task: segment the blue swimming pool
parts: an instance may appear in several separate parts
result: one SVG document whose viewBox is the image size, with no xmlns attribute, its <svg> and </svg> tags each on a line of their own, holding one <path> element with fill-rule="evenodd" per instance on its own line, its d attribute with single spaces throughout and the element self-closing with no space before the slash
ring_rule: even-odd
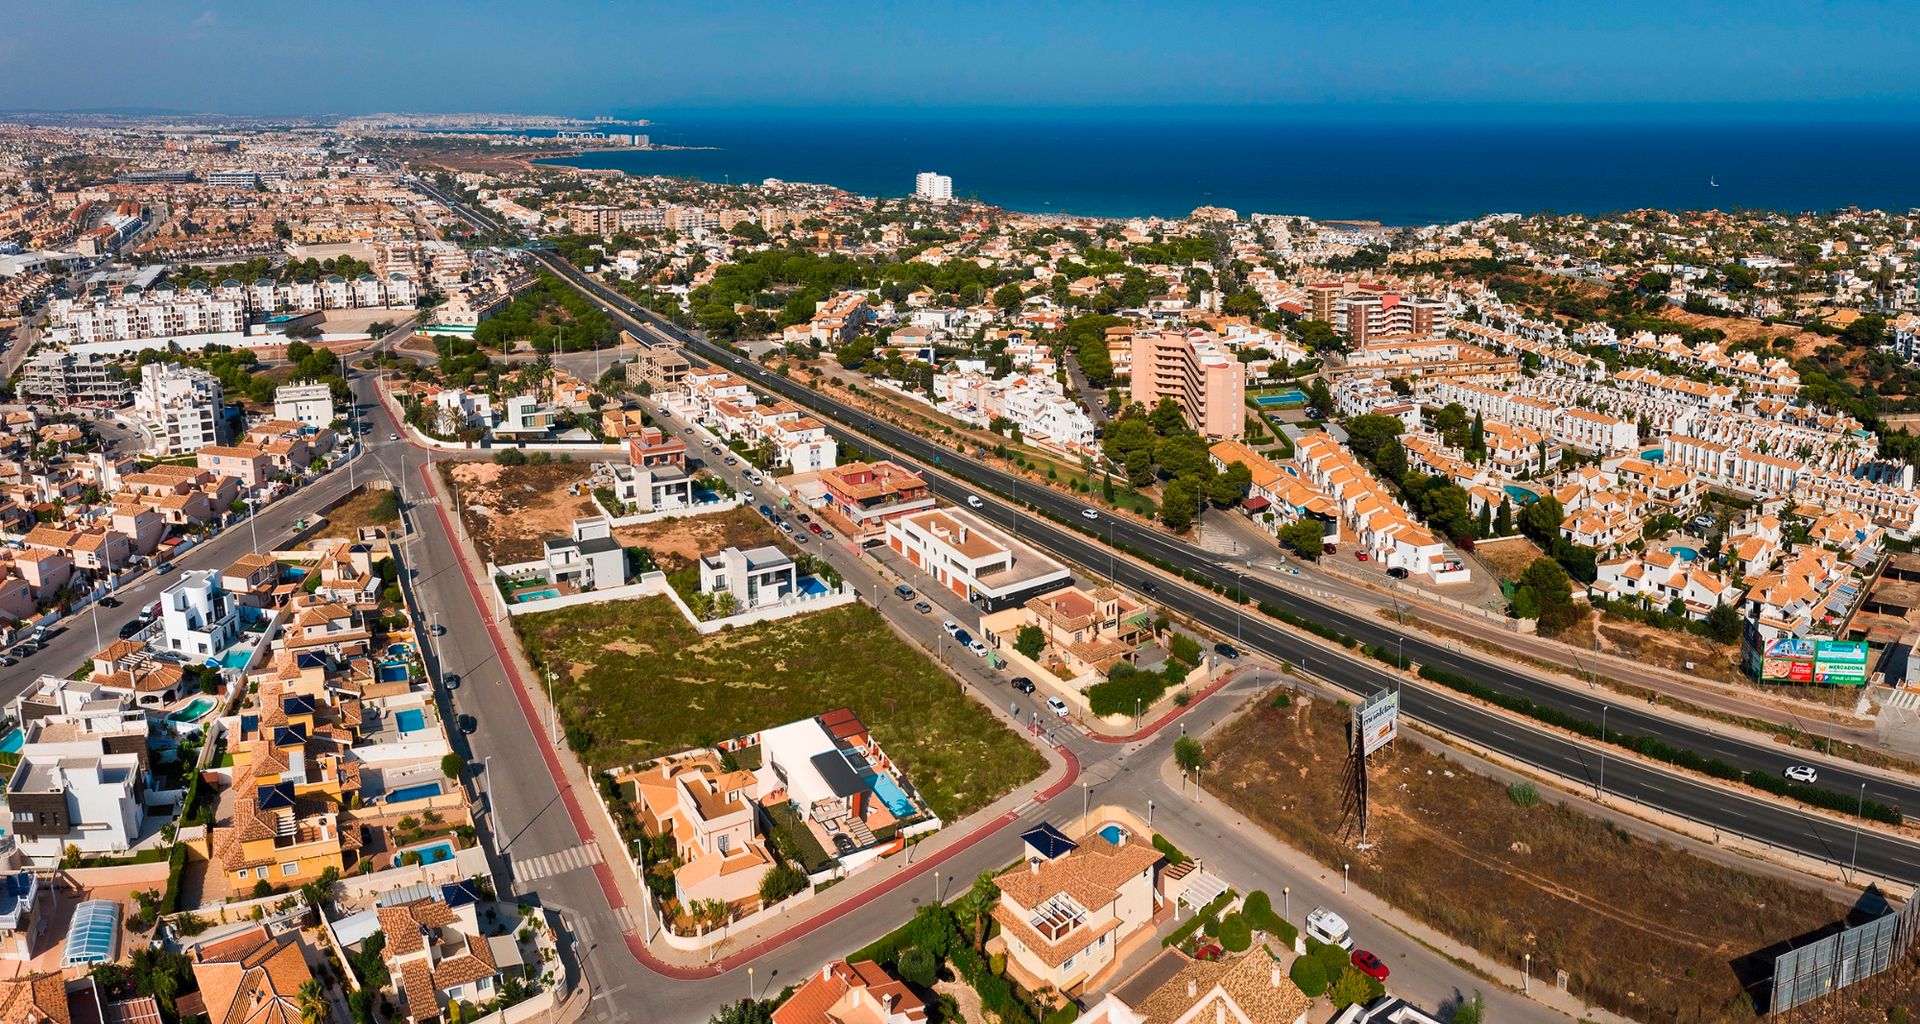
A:
<svg viewBox="0 0 1920 1024">
<path fill-rule="evenodd" d="M 383 663 L 378 667 L 377 674 L 379 681 L 384 683 L 397 682 L 405 682 L 409 677 L 409 671 L 405 662 L 393 661 Z"/>
<path fill-rule="evenodd" d="M 1689 562 L 1697 561 L 1699 557 L 1699 551 L 1691 546 L 1681 545 L 1672 545 L 1667 549 L 1670 553 L 1683 560 Z"/>
<path fill-rule="evenodd" d="M 828 588 L 825 583 L 816 577 L 808 576 L 799 580 L 798 589 L 802 595 L 813 597 L 823 596 L 828 593 Z"/>
<path fill-rule="evenodd" d="M 1665 455 L 1664 448 L 1657 447 L 1645 450 L 1641 454 L 1643 459 L 1650 462 L 1663 462 Z"/>
<path fill-rule="evenodd" d="M 169 721 L 177 723 L 191 722 L 199 719 L 215 707 L 215 701 L 208 697 L 202 696 L 194 699 L 190 704 L 168 716 Z"/>
<path fill-rule="evenodd" d="M 1272 395 L 1256 396 L 1253 400 L 1256 405 L 1265 408 L 1297 406 L 1305 404 L 1307 396 L 1297 388 L 1281 393 Z"/>
<path fill-rule="evenodd" d="M 0 753 L 18 753 L 22 748 L 24 740 L 23 731 L 17 727 L 8 732 L 4 738 L 0 738 Z"/>
<path fill-rule="evenodd" d="M 386 802 L 394 803 L 429 798 L 441 795 L 443 790 L 439 782 L 427 782 L 395 790 L 387 795 Z"/>
<path fill-rule="evenodd" d="M 454 849 L 449 841 L 441 841 L 423 846 L 410 848 L 401 853 L 412 852 L 419 855 L 421 864 L 431 864 L 453 859 Z"/>
<path fill-rule="evenodd" d="M 560 593 L 555 589 L 548 588 L 534 591 L 523 591 L 514 596 L 514 603 L 526 603 L 532 601 L 544 600 L 559 597 Z"/>
<path fill-rule="evenodd" d="M 421 731 L 425 729 L 426 724 L 423 710 L 418 708 L 412 708 L 398 711 L 394 716 L 397 727 L 401 732 L 406 733 Z"/>
<path fill-rule="evenodd" d="M 243 669 L 251 658 L 251 651 L 240 649 L 226 651 L 219 659 L 217 663 L 221 667 L 229 669 Z"/>
<path fill-rule="evenodd" d="M 896 818 L 906 818 L 914 813 L 913 805 L 904 792 L 891 776 L 877 773 L 868 777 L 868 787 Z"/>
<path fill-rule="evenodd" d="M 410 655 L 413 650 L 413 646 L 408 643 L 402 642 L 391 644 L 387 649 L 388 653 L 397 658 L 404 658 Z"/>
<path fill-rule="evenodd" d="M 1123 843 L 1125 836 L 1125 830 L 1121 825 L 1111 823 L 1102 827 L 1098 834 L 1112 845 L 1118 846 Z"/>
<path fill-rule="evenodd" d="M 1539 495 L 1534 492 L 1523 487 L 1511 484 L 1503 485 L 1503 489 L 1516 504 L 1523 506 L 1532 504 L 1539 500 Z"/>
<path fill-rule="evenodd" d="M 299 580 L 304 578 L 308 574 L 309 570 L 305 567 L 293 566 L 286 566 L 283 571 L 286 577 L 291 580 Z"/>
</svg>

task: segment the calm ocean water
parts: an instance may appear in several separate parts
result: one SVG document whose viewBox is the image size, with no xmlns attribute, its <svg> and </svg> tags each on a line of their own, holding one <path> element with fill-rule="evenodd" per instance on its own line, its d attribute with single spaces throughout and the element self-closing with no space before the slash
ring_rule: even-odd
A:
<svg viewBox="0 0 1920 1024">
<path fill-rule="evenodd" d="M 915 171 L 932 170 L 953 176 L 955 192 L 1012 209 L 1108 216 L 1180 215 L 1206 203 L 1253 212 L 1380 220 L 1395 225 L 1447 222 L 1495 212 L 1603 212 L 1641 207 L 1818 210 L 1850 205 L 1902 210 L 1920 205 L 1920 123 L 1605 122 L 1368 120 L 1362 122 L 1306 121 L 1256 113 L 1175 115 L 1158 111 L 1138 117 L 1072 113 L 979 114 L 689 113 L 658 117 L 646 130 L 657 144 L 714 147 L 700 150 L 587 154 L 561 163 L 732 182 L 757 182 L 768 177 L 829 184 L 867 195 L 898 196 L 911 191 Z"/>
</svg>

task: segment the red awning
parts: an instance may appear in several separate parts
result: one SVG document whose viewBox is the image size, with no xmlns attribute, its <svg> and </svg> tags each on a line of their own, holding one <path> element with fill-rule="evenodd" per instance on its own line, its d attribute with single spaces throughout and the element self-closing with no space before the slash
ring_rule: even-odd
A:
<svg viewBox="0 0 1920 1024">
<path fill-rule="evenodd" d="M 1242 507 L 1245 512 L 1250 513 L 1257 513 L 1268 508 L 1271 504 L 1267 498 L 1256 496 L 1248 499 L 1244 501 Z"/>
</svg>

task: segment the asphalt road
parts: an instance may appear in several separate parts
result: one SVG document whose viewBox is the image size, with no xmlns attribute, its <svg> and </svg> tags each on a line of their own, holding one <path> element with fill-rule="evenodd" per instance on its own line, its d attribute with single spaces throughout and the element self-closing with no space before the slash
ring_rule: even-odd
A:
<svg viewBox="0 0 1920 1024">
<path fill-rule="evenodd" d="M 1650 736 L 1754 772 L 1777 773 L 1786 763 L 1816 758 L 1806 751 L 1784 756 L 1778 748 L 1676 721 L 1636 704 L 1612 704 L 1600 692 L 1582 693 L 1515 667 L 1451 649 L 1420 634 L 1399 632 L 1391 623 L 1330 608 L 1253 576 L 1238 575 L 1232 564 L 1152 527 L 1107 513 L 1092 522 L 1081 518 L 1085 505 L 1053 489 L 1033 486 L 991 464 L 940 448 L 922 437 L 843 405 L 674 327 L 608 292 L 563 261 L 542 252 L 542 260 L 588 293 L 656 337 L 664 336 L 764 387 L 826 416 L 843 437 L 872 451 L 874 439 L 892 447 L 909 465 L 916 462 L 969 480 L 972 487 L 929 473 L 935 494 L 955 502 L 979 494 L 994 520 L 1067 561 L 1098 568 L 1111 558 L 1095 537 L 1244 588 L 1254 603 L 1264 601 L 1383 648 L 1400 650 L 1417 664 L 1432 664 L 1494 688 L 1599 723 L 1604 709 L 1610 732 Z M 1599 747 L 1540 730 L 1516 728 L 1503 717 L 1470 708 L 1439 687 L 1409 682 L 1370 664 L 1345 661 L 1336 666 L 1316 647 L 1255 612 L 1211 595 L 1167 584 L 1157 600 L 1262 653 L 1300 665 L 1361 693 L 1399 685 L 1406 714 L 1527 763 L 1577 778 L 1598 777 Z M 1854 864 L 1853 829 L 1794 806 L 1743 796 L 1665 773 L 1640 769 L 1660 783 L 1615 769 L 1606 780 L 1607 790 L 1711 826 L 1842 865 Z M 1845 761 L 1821 760 L 1821 786 L 1897 806 L 1920 809 L 1920 784 L 1858 770 Z M 1867 829 L 1860 835 L 1856 866 L 1869 874 L 1920 883 L 1920 845 Z M 1044 513 L 1056 522 L 1018 512 L 995 498 L 1003 494 Z M 842 424 L 856 427 L 865 437 L 853 436 Z"/>
</svg>

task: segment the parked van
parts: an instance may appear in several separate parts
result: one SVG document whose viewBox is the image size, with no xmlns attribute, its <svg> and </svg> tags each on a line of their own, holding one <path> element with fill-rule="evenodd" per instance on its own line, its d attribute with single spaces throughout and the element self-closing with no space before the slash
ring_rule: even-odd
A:
<svg viewBox="0 0 1920 1024">
<path fill-rule="evenodd" d="M 1308 936 L 1320 942 L 1351 951 L 1354 945 L 1347 923 L 1340 915 L 1324 907 L 1317 907 L 1307 915 L 1305 932 Z"/>
</svg>

